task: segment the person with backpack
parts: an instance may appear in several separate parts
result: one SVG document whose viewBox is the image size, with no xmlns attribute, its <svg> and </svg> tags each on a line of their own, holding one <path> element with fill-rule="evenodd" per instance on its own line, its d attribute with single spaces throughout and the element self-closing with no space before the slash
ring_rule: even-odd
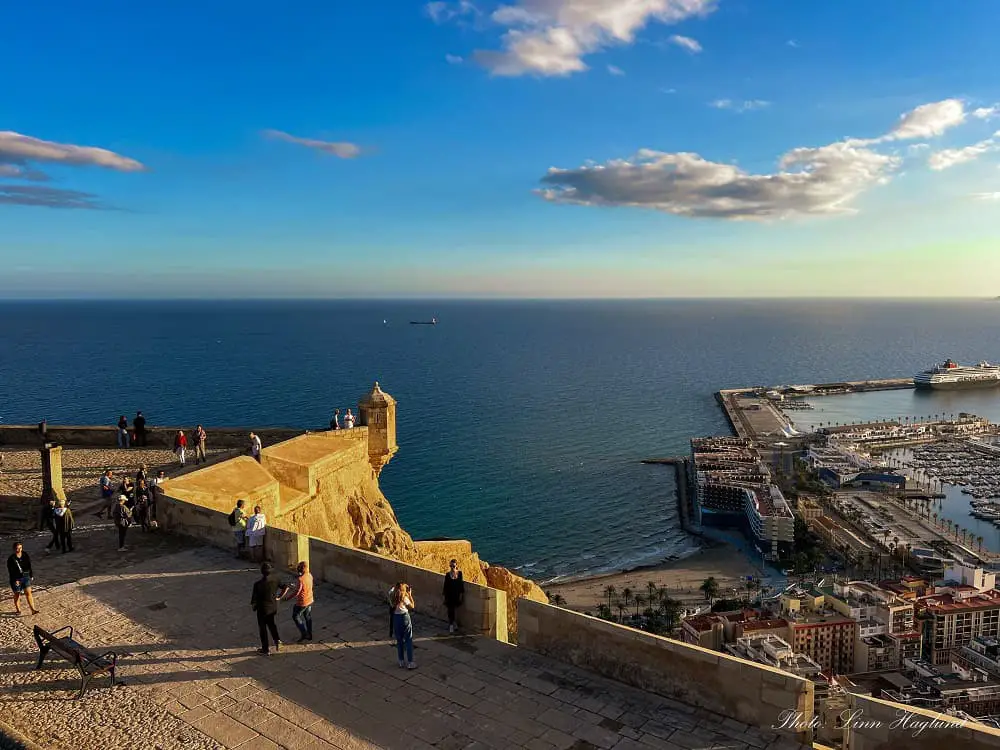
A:
<svg viewBox="0 0 1000 750">
<path fill-rule="evenodd" d="M 60 499 L 54 509 L 54 523 L 58 536 L 60 550 L 64 553 L 73 552 L 72 532 L 75 527 L 75 523 L 71 509 L 68 507 L 65 499 Z"/>
<path fill-rule="evenodd" d="M 245 504 L 244 499 L 238 499 L 235 507 L 228 517 L 228 523 L 233 529 L 234 538 L 236 547 L 236 557 L 241 558 L 246 545 L 246 536 L 247 518 L 243 509 Z"/>
</svg>

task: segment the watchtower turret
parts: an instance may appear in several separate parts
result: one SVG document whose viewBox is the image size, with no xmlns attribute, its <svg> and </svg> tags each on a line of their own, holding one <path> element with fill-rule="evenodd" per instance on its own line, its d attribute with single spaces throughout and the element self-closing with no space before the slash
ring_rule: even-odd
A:
<svg viewBox="0 0 1000 750">
<path fill-rule="evenodd" d="M 382 390 L 376 380 L 371 392 L 360 400 L 358 404 L 360 425 L 368 427 L 368 446 L 370 462 L 377 475 L 381 471 L 398 449 L 396 441 L 396 401 Z"/>
</svg>

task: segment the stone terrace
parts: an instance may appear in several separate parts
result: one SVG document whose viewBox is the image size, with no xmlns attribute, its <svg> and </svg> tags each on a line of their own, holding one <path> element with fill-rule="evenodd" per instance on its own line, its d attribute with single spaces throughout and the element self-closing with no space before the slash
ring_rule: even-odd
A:
<svg viewBox="0 0 1000 750">
<path fill-rule="evenodd" d="M 770 733 L 614 682 L 484 637 L 449 636 L 443 623 L 418 615 L 415 619 L 417 671 L 400 670 L 387 637 L 387 611 L 380 600 L 318 584 L 314 620 L 317 640 L 305 645 L 288 645 L 269 658 L 257 655 L 256 621 L 248 605 L 251 585 L 259 573 L 220 550 L 190 545 L 175 537 L 133 533 L 126 565 L 114 550 L 114 530 L 94 527 L 76 535 L 77 553 L 45 555 L 43 535 L 26 541 L 36 573 L 38 617 L 13 617 L 8 590 L 0 620 L 0 719 L 44 748 L 81 750 L 113 747 L 177 749 L 220 748 L 301 750 L 383 748 L 641 748 L 739 750 L 799 747 Z M 71 623 L 86 645 L 119 650 L 122 686 L 110 691 L 97 679 L 81 701 L 73 701 L 78 676 L 51 655 L 41 671 L 33 670 L 37 652 L 30 633 L 35 622 L 50 630 Z M 291 642 L 297 634 L 285 603 L 279 615 L 279 632 Z M 439 592 L 415 592 L 419 599 Z"/>
</svg>

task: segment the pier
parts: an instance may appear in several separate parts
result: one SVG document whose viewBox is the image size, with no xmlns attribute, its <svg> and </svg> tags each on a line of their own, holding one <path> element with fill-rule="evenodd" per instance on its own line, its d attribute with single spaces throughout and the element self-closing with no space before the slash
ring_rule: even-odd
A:
<svg viewBox="0 0 1000 750">
<path fill-rule="evenodd" d="M 688 533 L 700 535 L 700 531 L 691 524 L 691 507 L 689 497 L 689 483 L 688 468 L 690 459 L 683 456 L 671 456 L 673 457 L 651 458 L 642 459 L 640 463 L 652 465 L 670 465 L 674 467 L 677 490 L 676 495 L 681 528 Z"/>
</svg>

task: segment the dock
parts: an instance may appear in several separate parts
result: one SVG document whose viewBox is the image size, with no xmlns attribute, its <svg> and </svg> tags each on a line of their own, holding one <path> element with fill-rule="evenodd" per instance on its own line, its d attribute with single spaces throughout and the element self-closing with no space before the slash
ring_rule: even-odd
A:
<svg viewBox="0 0 1000 750">
<path fill-rule="evenodd" d="M 650 465 L 670 465 L 674 467 L 677 491 L 676 496 L 681 528 L 688 533 L 700 535 L 700 531 L 692 525 L 691 520 L 692 510 L 689 497 L 689 458 L 684 456 L 671 456 L 673 457 L 651 458 L 642 459 L 640 463 Z"/>
</svg>

